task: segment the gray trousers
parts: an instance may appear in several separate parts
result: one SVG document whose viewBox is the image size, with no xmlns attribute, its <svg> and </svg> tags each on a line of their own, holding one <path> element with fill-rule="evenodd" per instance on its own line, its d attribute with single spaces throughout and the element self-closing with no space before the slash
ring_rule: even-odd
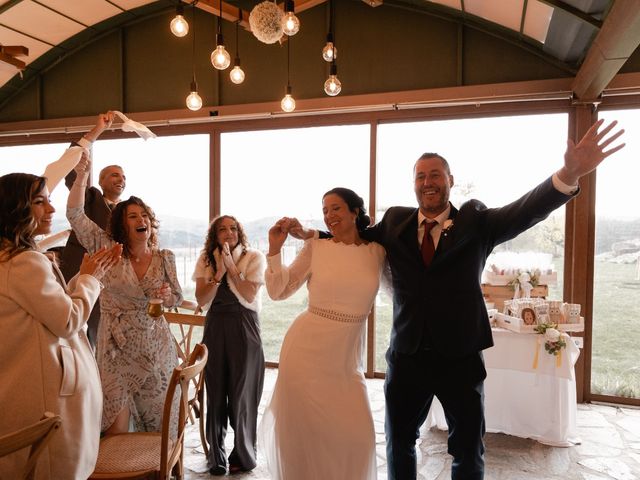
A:
<svg viewBox="0 0 640 480">
<path fill-rule="evenodd" d="M 203 341 L 210 352 L 205 370 L 205 381 L 207 396 L 206 436 L 210 446 L 208 462 L 210 468 L 218 466 L 226 467 L 225 437 L 228 423 L 234 431 L 234 447 L 228 458 L 229 463 L 237 466 L 244 470 L 252 470 L 257 464 L 256 437 L 258 408 L 263 388 L 265 365 L 257 313 L 238 305 L 213 308 L 208 311 Z"/>
</svg>

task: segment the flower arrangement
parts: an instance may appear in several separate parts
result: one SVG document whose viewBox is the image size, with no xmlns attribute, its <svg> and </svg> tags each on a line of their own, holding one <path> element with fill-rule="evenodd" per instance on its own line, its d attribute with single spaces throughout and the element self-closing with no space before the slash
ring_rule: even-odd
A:
<svg viewBox="0 0 640 480">
<path fill-rule="evenodd" d="M 284 15 L 283 10 L 280 9 L 275 2 L 271 1 L 265 0 L 254 7 L 251 11 L 249 17 L 249 22 L 251 30 L 254 36 L 260 41 L 267 44 L 272 44 L 280 40 L 284 34 L 281 23 Z"/>
<path fill-rule="evenodd" d="M 448 219 L 443 222 L 442 230 L 442 234 L 446 236 L 446 235 L 452 227 L 454 222 L 453 221 L 452 219 Z"/>
<path fill-rule="evenodd" d="M 521 288 L 526 290 L 525 286 L 530 289 L 537 287 L 539 283 L 540 274 L 540 270 L 528 270 L 524 272 L 518 271 L 518 275 L 507 284 L 515 291 Z"/>
<path fill-rule="evenodd" d="M 550 354 L 558 356 L 561 350 L 566 347 L 566 342 L 561 333 L 557 328 L 557 324 L 553 323 L 544 323 L 536 326 L 534 331 L 544 336 L 545 344 L 545 350 Z"/>
</svg>

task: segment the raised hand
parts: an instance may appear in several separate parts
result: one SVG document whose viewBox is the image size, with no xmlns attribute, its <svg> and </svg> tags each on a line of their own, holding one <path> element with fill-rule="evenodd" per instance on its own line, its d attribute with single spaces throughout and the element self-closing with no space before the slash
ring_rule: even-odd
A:
<svg viewBox="0 0 640 480">
<path fill-rule="evenodd" d="M 235 272 L 236 268 L 235 263 L 231 254 L 230 248 L 228 243 L 224 242 L 222 246 L 222 260 L 225 267 L 227 271 Z"/>
<path fill-rule="evenodd" d="M 297 239 L 305 240 L 311 238 L 314 234 L 314 230 L 303 227 L 300 223 L 297 218 L 290 218 L 289 221 L 289 226 L 288 231 L 291 236 Z"/>
<path fill-rule="evenodd" d="M 91 169 L 91 159 L 87 151 L 85 149 L 81 156 L 80 160 L 74 169 L 77 175 L 76 178 L 81 177 L 87 176 Z"/>
<path fill-rule="evenodd" d="M 88 274 L 94 276 L 96 279 L 101 280 L 106 272 L 121 260 L 122 252 L 123 249 L 122 244 L 117 243 L 110 248 L 104 247 L 100 249 L 91 255 L 85 253 L 80 267 L 79 274 Z"/>
<path fill-rule="evenodd" d="M 106 129 L 110 128 L 115 117 L 115 115 L 112 111 L 108 111 L 108 112 L 98 115 L 95 126 L 84 136 L 87 140 L 92 142 L 96 140 Z"/>
<path fill-rule="evenodd" d="M 564 156 L 564 166 L 558 172 L 558 178 L 568 185 L 576 185 L 580 177 L 584 176 L 597 168 L 604 159 L 618 151 L 624 147 L 625 143 L 618 144 L 606 150 L 615 141 L 624 133 L 623 129 L 619 130 L 612 134 L 610 134 L 613 128 L 617 125 L 617 121 L 613 121 L 606 126 L 602 131 L 597 132 L 605 120 L 601 119 L 592 125 L 582 138 L 577 145 L 570 139 L 567 142 L 567 149 Z"/>
<path fill-rule="evenodd" d="M 280 252 L 281 249 L 288 236 L 289 230 L 290 219 L 286 217 L 283 217 L 274 224 L 269 230 L 268 236 L 269 238 L 269 256 L 273 256 Z"/>
</svg>

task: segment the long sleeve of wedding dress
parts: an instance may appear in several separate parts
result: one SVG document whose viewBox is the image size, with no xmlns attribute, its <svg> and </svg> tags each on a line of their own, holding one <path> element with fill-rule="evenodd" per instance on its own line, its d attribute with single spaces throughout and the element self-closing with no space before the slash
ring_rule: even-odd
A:
<svg viewBox="0 0 640 480">
<path fill-rule="evenodd" d="M 307 240 L 303 247 L 290 266 L 283 265 L 282 252 L 267 258 L 268 265 L 265 276 L 267 291 L 271 299 L 276 300 L 282 300 L 288 298 L 294 293 L 307 281 L 310 276 L 312 248 L 310 244 L 311 240 Z"/>
</svg>

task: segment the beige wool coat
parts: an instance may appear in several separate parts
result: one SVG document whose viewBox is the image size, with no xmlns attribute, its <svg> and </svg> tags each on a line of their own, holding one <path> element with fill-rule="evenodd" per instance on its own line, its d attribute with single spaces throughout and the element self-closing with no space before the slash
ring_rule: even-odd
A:
<svg viewBox="0 0 640 480">
<path fill-rule="evenodd" d="M 58 268 L 42 253 L 31 251 L 20 253 L 8 261 L 0 250 L 0 436 L 24 427 L 39 420 L 46 410 L 62 416 L 62 426 L 40 458 L 36 472 L 36 480 L 84 480 L 92 473 L 98 453 L 102 405 L 102 394 L 97 366 L 84 329 L 91 310 L 100 293 L 101 283 L 91 275 L 77 275 L 66 286 Z M 13 479 L 24 464 L 25 451 L 0 458 L 0 480 Z"/>
</svg>

